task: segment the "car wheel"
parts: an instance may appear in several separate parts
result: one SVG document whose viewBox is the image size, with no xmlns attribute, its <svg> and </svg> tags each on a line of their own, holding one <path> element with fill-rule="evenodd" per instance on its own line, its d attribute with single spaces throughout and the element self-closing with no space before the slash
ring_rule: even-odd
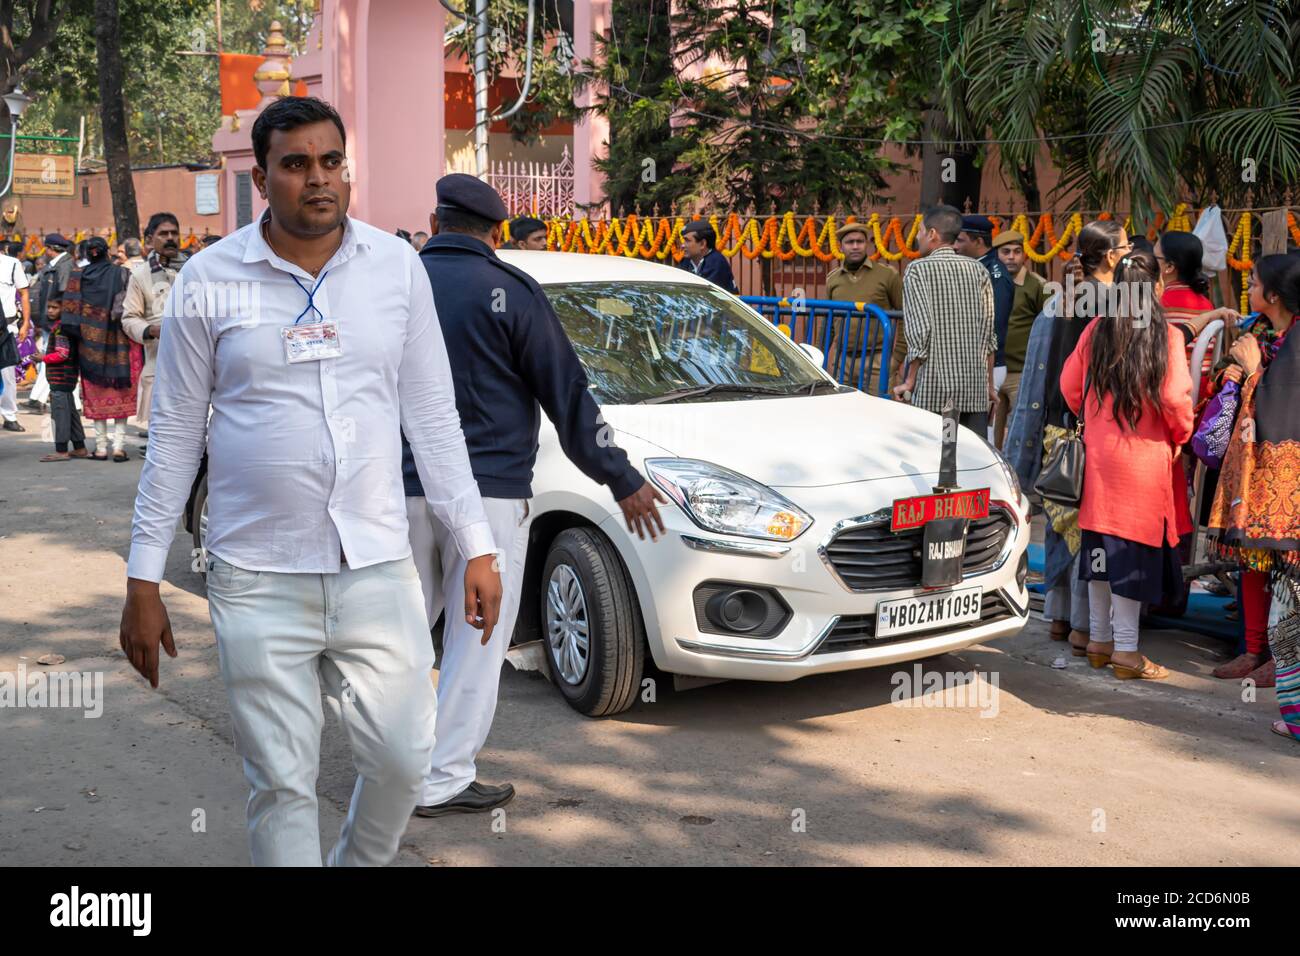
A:
<svg viewBox="0 0 1300 956">
<path fill-rule="evenodd" d="M 206 541 L 208 522 L 208 485 L 206 475 L 200 482 L 198 487 L 195 491 L 191 525 L 194 551 L 197 561 L 193 564 L 201 575 L 206 575 Z"/>
<path fill-rule="evenodd" d="M 629 709 L 635 701 L 644 668 L 644 629 L 632 583 L 612 543 L 593 528 L 571 528 L 560 533 L 550 545 L 541 580 L 540 597 L 544 644 L 553 681 L 572 707 L 590 717 L 609 716 Z"/>
</svg>

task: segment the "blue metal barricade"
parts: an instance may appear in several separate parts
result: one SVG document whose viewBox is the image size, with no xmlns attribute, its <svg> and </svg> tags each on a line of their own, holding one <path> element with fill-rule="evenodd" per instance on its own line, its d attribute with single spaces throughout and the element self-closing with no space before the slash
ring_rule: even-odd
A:
<svg viewBox="0 0 1300 956">
<path fill-rule="evenodd" d="M 882 397 L 888 396 L 890 358 L 895 334 L 895 323 L 901 321 L 901 312 L 888 312 L 868 303 L 862 311 L 853 302 L 815 299 L 793 300 L 781 297 L 741 296 L 742 300 L 775 325 L 788 325 L 793 342 L 811 344 L 823 352 L 826 370 L 837 381 Z"/>
</svg>

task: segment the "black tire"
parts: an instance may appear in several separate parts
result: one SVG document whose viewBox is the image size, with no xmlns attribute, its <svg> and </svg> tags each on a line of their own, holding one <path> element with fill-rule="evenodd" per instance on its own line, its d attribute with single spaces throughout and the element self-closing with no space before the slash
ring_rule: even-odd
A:
<svg viewBox="0 0 1300 956">
<path fill-rule="evenodd" d="M 540 614 L 543 642 L 553 682 L 574 710 L 591 717 L 601 717 L 623 712 L 635 703 L 643 675 L 645 647 L 644 627 L 632 582 L 614 546 L 594 528 L 570 528 L 558 534 L 549 548 L 540 583 Z M 548 593 L 553 574 L 560 565 L 567 565 L 579 581 L 585 605 L 588 630 L 588 654 L 585 672 L 576 684 L 566 680 L 551 643 L 548 622 Z"/>
<path fill-rule="evenodd" d="M 191 516 L 191 528 L 194 553 L 194 560 L 191 565 L 196 567 L 200 575 L 206 577 L 205 549 L 205 544 L 201 530 L 201 518 L 205 506 L 208 493 L 208 485 L 207 478 L 205 474 L 200 480 L 194 492 Z"/>
</svg>

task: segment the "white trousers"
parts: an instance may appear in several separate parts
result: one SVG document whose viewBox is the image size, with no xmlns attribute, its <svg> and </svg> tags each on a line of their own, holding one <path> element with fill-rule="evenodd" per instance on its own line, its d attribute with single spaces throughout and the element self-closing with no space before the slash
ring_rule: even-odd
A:
<svg viewBox="0 0 1300 956">
<path fill-rule="evenodd" d="M 1113 639 L 1115 652 L 1137 652 L 1139 642 L 1139 626 L 1142 603 L 1113 593 L 1108 581 L 1087 581 L 1091 622 L 1090 640 L 1099 643 L 1110 643 Z"/>
<path fill-rule="evenodd" d="M 487 647 L 481 644 L 481 633 L 466 622 L 464 611 L 464 579 L 467 561 L 461 556 L 451 531 L 434 517 L 424 498 L 406 498 L 413 557 L 419 572 L 430 626 L 445 607 L 446 613 L 438 683 L 439 711 L 436 738 L 418 802 L 424 806 L 442 803 L 464 790 L 476 777 L 476 757 L 487 739 L 497 704 L 500 674 L 518 616 L 531 513 L 526 499 L 483 498 L 483 503 L 500 557 L 498 562 L 504 591 L 498 622 Z"/>
<path fill-rule="evenodd" d="M 13 365 L 0 369 L 0 381 L 4 387 L 0 394 L 0 420 L 7 421 L 17 421 L 17 400 L 16 369 Z"/>
<path fill-rule="evenodd" d="M 139 378 L 137 402 L 136 425 L 142 431 L 147 431 L 156 374 L 156 357 L 158 346 L 158 339 L 150 339 L 144 344 L 145 361 Z"/>
<path fill-rule="evenodd" d="M 344 727 L 358 775 L 347 817 L 327 865 L 384 865 L 392 861 L 414 805 L 434 740 L 436 701 L 429 674 L 434 658 L 415 565 L 409 557 L 356 570 L 345 567 L 337 574 L 255 572 L 241 569 L 209 554 L 207 581 L 210 613 L 218 644 L 221 673 L 228 693 L 236 743 L 251 790 L 247 810 L 252 862 L 256 865 L 318 866 L 322 864 L 316 790 L 323 719 L 321 690 Z"/>
<path fill-rule="evenodd" d="M 94 423 L 96 436 L 96 452 L 108 450 L 110 442 L 110 426 L 112 450 L 116 452 L 125 450 L 126 426 L 126 418 L 95 420 Z"/>
</svg>

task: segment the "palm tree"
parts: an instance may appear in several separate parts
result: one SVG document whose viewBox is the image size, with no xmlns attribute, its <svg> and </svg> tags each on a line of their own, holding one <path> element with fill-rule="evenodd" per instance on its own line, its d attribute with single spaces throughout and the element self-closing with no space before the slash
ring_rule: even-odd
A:
<svg viewBox="0 0 1300 956">
<path fill-rule="evenodd" d="M 958 0 L 948 27 L 952 52 L 945 64 L 942 106 L 959 141 L 997 140 L 1002 173 L 1036 206 L 1035 165 L 1043 136 L 1063 175 L 1054 197 L 1077 197 L 1085 207 L 1129 205 L 1140 222 L 1186 198 L 1205 203 L 1212 194 L 1224 205 L 1246 206 L 1248 194 L 1259 204 L 1280 204 L 1289 185 L 1300 177 L 1300 30 L 1289 18 L 1290 4 L 1282 0 L 1156 0 L 1147 3 L 1093 0 Z"/>
</svg>

